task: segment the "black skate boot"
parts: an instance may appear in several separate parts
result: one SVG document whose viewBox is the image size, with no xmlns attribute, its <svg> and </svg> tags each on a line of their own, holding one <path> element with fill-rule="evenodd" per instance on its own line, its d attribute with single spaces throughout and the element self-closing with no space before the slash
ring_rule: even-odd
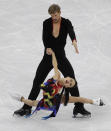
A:
<svg viewBox="0 0 111 131">
<path fill-rule="evenodd" d="M 73 110 L 74 119 L 75 118 L 75 116 L 76 118 L 79 113 L 84 117 L 91 117 L 91 113 L 84 108 L 83 104 L 79 103 L 80 104 L 76 104 Z"/>
<path fill-rule="evenodd" d="M 26 115 L 30 115 L 31 113 L 31 109 L 30 108 L 26 109 L 22 108 L 20 109 L 15 111 L 13 115 L 23 116 Z"/>
</svg>

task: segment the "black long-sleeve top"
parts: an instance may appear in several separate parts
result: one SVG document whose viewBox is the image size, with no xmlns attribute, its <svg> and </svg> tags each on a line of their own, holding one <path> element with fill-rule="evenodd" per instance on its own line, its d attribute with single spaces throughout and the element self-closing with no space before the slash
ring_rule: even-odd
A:
<svg viewBox="0 0 111 131">
<path fill-rule="evenodd" d="M 56 39 L 53 35 L 53 23 L 52 18 L 46 19 L 43 23 L 43 36 L 42 34 L 43 43 L 46 51 L 46 48 L 52 48 L 55 53 L 55 54 L 57 57 L 61 56 L 65 56 L 65 53 L 64 48 L 66 44 L 67 35 L 69 34 L 70 37 L 72 41 L 75 40 L 76 40 L 75 32 L 74 31 L 71 21 L 62 17 L 61 16 L 61 21 L 60 25 L 59 34 L 57 38 Z"/>
</svg>

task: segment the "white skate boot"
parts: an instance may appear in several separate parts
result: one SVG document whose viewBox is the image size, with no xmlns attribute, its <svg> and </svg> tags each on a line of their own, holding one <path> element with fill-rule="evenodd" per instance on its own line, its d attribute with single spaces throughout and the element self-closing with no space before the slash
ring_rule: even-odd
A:
<svg viewBox="0 0 111 131">
<path fill-rule="evenodd" d="M 96 99 L 93 99 L 93 104 L 96 105 L 101 106 L 105 105 L 102 99 L 100 98 Z"/>
<path fill-rule="evenodd" d="M 23 99 L 20 94 L 16 93 L 12 94 L 11 93 L 11 97 L 16 100 L 18 101 L 22 101 L 20 100 Z"/>
</svg>

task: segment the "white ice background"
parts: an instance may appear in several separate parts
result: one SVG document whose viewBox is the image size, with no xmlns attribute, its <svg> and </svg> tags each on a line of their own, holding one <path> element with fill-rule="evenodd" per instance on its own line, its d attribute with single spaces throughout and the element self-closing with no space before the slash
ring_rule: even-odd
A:
<svg viewBox="0 0 111 131">
<path fill-rule="evenodd" d="M 66 131 L 111 131 L 111 0 L 46 0 L 0 0 L 0 131 Z M 10 96 L 17 93 L 26 97 L 27 98 L 29 94 L 32 87 L 33 80 L 38 66 L 43 56 L 44 48 L 42 41 L 42 26 L 43 20 L 50 17 L 47 12 L 48 8 L 52 3 L 57 3 L 61 6 L 62 12 L 62 16 L 71 20 L 73 24 L 77 38 L 79 51 L 80 53 L 76 55 L 74 48 L 71 44 L 70 38 L 68 36 L 67 43 L 65 50 L 68 58 L 72 65 L 75 72 L 76 78 L 78 82 L 81 96 L 88 98 L 95 98 L 102 97 L 106 104 L 104 107 L 99 107 L 91 105 L 85 105 L 85 108 L 90 111 L 92 114 L 91 118 L 72 118 L 73 104 L 69 104 L 67 107 L 61 106 L 56 118 L 52 118 L 46 121 L 42 120 L 41 121 L 41 117 L 50 114 L 50 112 L 42 111 L 38 112 L 38 114 L 31 117 L 32 118 L 17 117 L 13 117 L 13 112 L 18 109 L 22 107 L 22 103 L 17 101 Z M 53 73 L 53 69 L 47 77 L 48 79 Z M 38 98 L 39 100 L 42 94 L 41 92 Z"/>
</svg>

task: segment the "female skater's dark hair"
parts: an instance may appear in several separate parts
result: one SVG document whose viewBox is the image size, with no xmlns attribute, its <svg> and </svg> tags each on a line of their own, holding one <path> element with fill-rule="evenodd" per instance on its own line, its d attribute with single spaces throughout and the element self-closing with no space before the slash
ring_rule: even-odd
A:
<svg viewBox="0 0 111 131">
<path fill-rule="evenodd" d="M 64 93 L 65 97 L 64 106 L 67 106 L 67 104 L 69 100 L 69 88 L 65 88 L 65 95 Z"/>
<path fill-rule="evenodd" d="M 69 96 L 70 88 L 65 88 L 65 97 L 64 106 L 67 106 L 69 100 Z M 77 85 L 77 81 L 75 79 L 75 83 L 74 87 L 78 86 Z"/>
</svg>

